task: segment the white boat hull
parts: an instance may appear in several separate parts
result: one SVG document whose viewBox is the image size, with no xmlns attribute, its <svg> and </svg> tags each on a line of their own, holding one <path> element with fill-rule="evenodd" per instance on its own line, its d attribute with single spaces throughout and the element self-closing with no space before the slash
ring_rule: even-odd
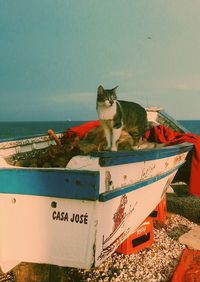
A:
<svg viewBox="0 0 200 282">
<path fill-rule="evenodd" d="M 151 212 L 153 207 L 160 201 L 176 172 L 176 171 L 157 181 L 138 189 L 104 202 L 55 198 L 39 196 L 33 196 L 10 194 L 1 195 L 0 199 L 1 203 L 0 208 L 1 235 L 0 240 L 0 264 L 3 271 L 6 272 L 22 261 L 29 262 L 54 264 L 62 266 L 66 266 L 89 269 L 93 265 L 97 266 L 113 253 L 118 246 L 132 233 Z M 120 213 L 120 204 L 125 200 L 123 213 L 126 215 L 121 221 L 118 227 L 114 219 L 117 212 Z M 52 206 L 56 203 L 56 207 Z"/>
<path fill-rule="evenodd" d="M 99 152 L 90 156 L 78 156 L 73 158 L 66 168 L 33 168 L 15 167 L 7 164 L 6 157 L 19 153 L 47 147 L 52 143 L 48 136 L 0 143 L 0 222 L 1 226 L 0 239 L 0 267 L 5 273 L 21 262 L 28 262 L 52 264 L 64 266 L 88 269 L 99 265 L 116 250 L 119 245 L 131 234 L 135 231 L 154 209 L 161 200 L 179 168 L 184 164 L 188 152 L 192 149 L 192 145 L 187 143 L 157 149 L 123 152 Z M 152 112 L 150 118 L 154 121 L 157 112 Z"/>
</svg>

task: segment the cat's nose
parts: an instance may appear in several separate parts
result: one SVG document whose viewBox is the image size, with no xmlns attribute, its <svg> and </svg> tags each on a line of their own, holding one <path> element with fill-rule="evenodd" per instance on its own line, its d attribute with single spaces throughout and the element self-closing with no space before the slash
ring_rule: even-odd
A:
<svg viewBox="0 0 200 282">
<path fill-rule="evenodd" d="M 111 100 L 109 102 L 111 106 L 112 106 L 114 102 Z"/>
</svg>

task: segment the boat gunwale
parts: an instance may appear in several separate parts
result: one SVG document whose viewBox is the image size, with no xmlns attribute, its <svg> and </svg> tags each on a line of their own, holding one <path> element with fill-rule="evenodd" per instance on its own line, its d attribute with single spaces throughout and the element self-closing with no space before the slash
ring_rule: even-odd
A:
<svg viewBox="0 0 200 282">
<path fill-rule="evenodd" d="M 140 150 L 127 151 L 111 152 L 95 152 L 91 155 L 95 157 L 99 157 L 99 163 L 101 167 L 105 167 L 124 164 L 140 162 L 143 162 L 153 160 L 161 159 L 184 153 L 184 152 L 188 152 L 193 149 L 193 144 L 186 142 L 183 143 L 159 148 L 146 149 Z"/>
<path fill-rule="evenodd" d="M 191 151 L 193 149 L 194 145 L 185 141 L 184 143 L 157 148 L 146 149 L 126 151 L 119 151 L 115 152 L 109 151 L 93 152 L 88 156 L 92 157 L 99 158 L 99 163 L 100 167 L 106 167 L 118 165 L 128 164 L 132 163 L 149 161 L 154 160 L 161 159 L 169 157 Z M 37 167 L 24 167 L 11 165 L 7 164 L 9 165 L 0 167 L 0 169 L 11 169 L 30 170 L 30 169 L 34 170 L 49 171 L 47 170 L 54 171 L 70 171 L 70 169 L 66 167 L 62 168 L 56 167 L 51 168 L 51 167 L 47 168 Z M 12 157 L 18 153 L 7 155 Z M 3 149 L 0 149 L 0 153 Z M 90 171 L 92 170 L 84 170 L 86 171 Z M 75 169 L 77 172 L 80 171 Z M 40 149 L 35 149 L 38 150 Z"/>
<path fill-rule="evenodd" d="M 181 129 L 182 133 L 190 133 L 190 131 L 186 128 L 178 121 L 172 117 L 163 110 L 159 110 L 161 111 L 158 111 L 158 117 L 160 116 L 167 120 L 169 123 L 173 125 L 174 124 L 178 129 L 179 127 L 179 132 Z"/>
</svg>

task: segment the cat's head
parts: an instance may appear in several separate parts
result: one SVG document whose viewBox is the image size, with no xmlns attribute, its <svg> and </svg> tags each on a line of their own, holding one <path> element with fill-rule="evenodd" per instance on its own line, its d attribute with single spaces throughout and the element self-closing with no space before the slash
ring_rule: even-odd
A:
<svg viewBox="0 0 200 282">
<path fill-rule="evenodd" d="M 117 85 L 115 88 L 111 89 L 104 89 L 103 86 L 100 85 L 97 90 L 97 102 L 102 104 L 103 105 L 107 106 L 105 107 L 109 107 L 112 106 L 115 102 L 116 104 L 117 97 L 116 93 L 116 89 L 119 87 Z"/>
</svg>

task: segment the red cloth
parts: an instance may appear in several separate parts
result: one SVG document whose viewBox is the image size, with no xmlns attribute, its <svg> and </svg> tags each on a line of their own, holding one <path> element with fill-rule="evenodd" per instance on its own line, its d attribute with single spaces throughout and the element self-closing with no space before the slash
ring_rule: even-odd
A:
<svg viewBox="0 0 200 282">
<path fill-rule="evenodd" d="M 200 282 L 200 252 L 199 250 L 195 250 L 185 249 L 183 252 L 181 259 L 177 267 L 171 280 L 171 282 Z"/>
<path fill-rule="evenodd" d="M 164 143 L 168 145 L 172 145 L 179 144 L 184 142 L 188 142 L 194 144 L 194 149 L 192 159 L 191 169 L 190 180 L 190 193 L 198 197 L 200 197 L 200 148 L 200 136 L 190 133 L 183 133 L 175 132 L 164 126 L 160 125 L 154 127 L 150 130 L 146 132 L 145 136 L 147 140 L 151 142 Z"/>
<path fill-rule="evenodd" d="M 84 137 L 85 134 L 94 128 L 100 126 L 101 124 L 99 120 L 94 120 L 96 121 L 91 121 L 81 124 L 81 125 L 70 128 L 64 133 L 64 139 L 69 139 L 73 137 L 77 137 L 78 136 L 80 138 Z"/>
</svg>

